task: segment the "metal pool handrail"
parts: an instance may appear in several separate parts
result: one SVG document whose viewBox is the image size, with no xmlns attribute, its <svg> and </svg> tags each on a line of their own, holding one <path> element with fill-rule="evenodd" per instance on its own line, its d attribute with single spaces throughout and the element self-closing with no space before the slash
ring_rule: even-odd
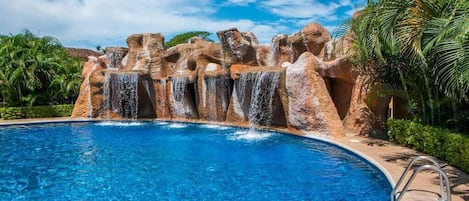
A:
<svg viewBox="0 0 469 201">
<path fill-rule="evenodd" d="M 451 192 L 448 178 L 445 172 L 442 170 L 440 165 L 434 158 L 426 156 L 418 156 L 413 159 L 408 165 L 394 187 L 391 194 L 391 201 L 399 201 L 408 190 L 409 186 L 413 182 L 415 178 L 418 173 L 424 170 L 432 170 L 437 171 L 439 175 L 440 195 L 440 201 L 451 201 Z M 412 174 L 410 178 L 409 178 L 404 186 L 401 191 L 398 191 L 399 188 L 406 176 L 408 172 L 414 165 L 414 164 L 419 161 L 427 162 L 432 164 L 421 165 L 414 169 Z"/>
</svg>

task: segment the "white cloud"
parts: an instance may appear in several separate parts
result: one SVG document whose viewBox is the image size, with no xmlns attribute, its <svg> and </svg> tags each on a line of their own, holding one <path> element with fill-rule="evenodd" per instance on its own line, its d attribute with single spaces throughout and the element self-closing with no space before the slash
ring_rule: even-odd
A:
<svg viewBox="0 0 469 201">
<path fill-rule="evenodd" d="M 79 46 L 86 43 L 89 48 L 98 45 L 107 46 L 117 42 L 124 46 L 126 36 L 135 33 L 160 32 L 167 36 L 187 31 L 201 30 L 213 33 L 233 27 L 237 27 L 241 31 L 251 31 L 265 39 L 269 31 L 276 31 L 272 25 L 261 25 L 253 21 L 244 19 L 232 20 L 216 20 L 209 17 L 216 9 L 210 0 L 193 0 L 189 1 L 181 0 L 138 1 L 116 0 L 111 1 L 105 0 L 79 0 L 45 1 L 15 0 L 15 2 L 0 1 L 0 12 L 4 16 L 11 16 L 6 20 L 0 20 L 0 34 L 17 33 L 24 29 L 28 29 L 34 33 L 38 32 L 41 35 L 51 35 L 57 37 L 64 45 Z M 249 1 L 231 0 L 240 3 Z"/>
<path fill-rule="evenodd" d="M 343 6 L 351 6 L 352 5 L 351 0 L 340 0 L 340 5 Z"/>
<path fill-rule="evenodd" d="M 315 16 L 326 17 L 334 14 L 335 9 L 337 8 L 337 4 L 331 3 L 328 5 L 312 0 L 300 0 L 296 1 L 286 0 L 269 0 L 262 3 L 262 6 L 266 8 L 271 12 L 282 17 L 295 18 L 310 18 Z"/>
<path fill-rule="evenodd" d="M 199 30 L 214 33 L 218 31 L 235 27 L 242 31 L 251 31 L 256 35 L 261 43 L 268 43 L 274 35 L 283 33 L 290 34 L 299 30 L 303 26 L 310 22 L 325 22 L 338 19 L 336 12 L 338 7 L 351 4 L 351 0 L 338 0 L 331 2 L 320 3 L 319 0 L 269 0 L 265 1 L 247 0 L 229 0 L 222 3 L 217 0 L 160 0 L 156 1 L 138 0 L 131 1 L 125 0 L 20 0 L 10 1 L 0 0 L 0 11 L 3 17 L 0 21 L 0 34 L 18 33 L 24 29 L 28 29 L 34 33 L 41 35 L 50 35 L 56 37 L 66 46 L 72 46 L 92 48 L 96 45 L 106 46 L 125 45 L 126 36 L 136 33 L 162 33 L 168 39 L 178 33 Z M 250 20 L 247 14 L 245 19 L 216 19 L 219 6 L 226 6 L 226 4 L 240 6 L 253 6 L 257 9 L 264 9 L 283 18 L 275 21 L 270 21 L 265 19 L 261 22 Z"/>
<path fill-rule="evenodd" d="M 230 0 L 226 1 L 226 4 L 231 5 L 242 6 L 246 6 L 252 3 L 254 3 L 257 1 L 255 0 Z"/>
<path fill-rule="evenodd" d="M 351 0 L 341 0 L 338 2 L 329 1 L 307 0 L 298 0 L 294 1 L 288 0 L 267 0 L 269 1 L 262 2 L 262 6 L 268 10 L 272 13 L 282 17 L 293 18 L 322 18 L 331 21 L 331 20 L 336 20 L 337 16 L 334 16 L 338 8 L 343 7 L 351 6 Z M 333 19 L 331 17 L 336 17 Z"/>
</svg>

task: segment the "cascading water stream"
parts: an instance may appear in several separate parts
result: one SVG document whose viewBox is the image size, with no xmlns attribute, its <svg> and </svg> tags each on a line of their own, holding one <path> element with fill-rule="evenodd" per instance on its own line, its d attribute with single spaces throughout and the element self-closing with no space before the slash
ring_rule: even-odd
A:
<svg viewBox="0 0 469 201">
<path fill-rule="evenodd" d="M 184 103 L 184 97 L 186 92 L 186 88 L 187 82 L 186 78 L 172 78 L 172 86 L 171 90 L 172 94 L 172 103 L 173 101 L 172 108 L 172 113 L 178 116 L 182 116 L 184 115 L 186 111 L 186 107 Z"/>
<path fill-rule="evenodd" d="M 277 36 L 275 37 L 271 44 L 270 52 L 267 64 L 269 66 L 273 66 L 277 65 L 278 61 L 278 59 L 280 51 L 280 40 L 281 39 L 277 38 L 281 36 Z"/>
<path fill-rule="evenodd" d="M 214 77 L 204 79 L 207 81 L 202 84 L 203 102 L 203 106 L 208 108 L 208 120 L 213 121 L 217 121 L 219 117 L 218 114 L 225 113 L 228 106 L 227 102 L 227 98 L 223 97 L 224 96 L 228 97 L 229 94 L 221 94 L 226 91 L 228 93 L 231 91 L 229 83 L 229 77 L 225 75 L 225 76 Z M 222 111 L 218 110 L 222 109 Z"/>
<path fill-rule="evenodd" d="M 119 114 L 123 117 L 129 119 L 137 119 L 138 115 L 138 87 L 139 75 L 136 73 L 114 73 L 106 72 L 105 75 L 104 88 L 103 97 L 104 105 L 104 109 L 107 110 L 106 117 L 109 118 L 109 110 Z"/>
<path fill-rule="evenodd" d="M 280 76 L 280 72 L 261 72 L 257 74 L 255 83 L 252 91 L 251 102 L 249 112 L 249 119 L 250 129 L 253 129 L 261 124 L 261 120 L 265 126 L 270 126 L 272 118 L 272 109 L 273 97 L 275 92 L 278 87 Z"/>
<path fill-rule="evenodd" d="M 111 106 L 110 108 L 111 102 L 110 91 L 110 77 L 111 77 L 109 72 L 105 72 L 103 87 L 103 108 L 105 112 L 105 114 L 104 118 L 106 119 L 110 119 L 110 114 Z"/>
<path fill-rule="evenodd" d="M 165 108 L 161 110 L 161 116 L 165 118 L 167 105 L 166 100 L 167 96 L 166 91 L 166 84 L 167 80 L 160 80 L 161 97 L 159 100 L 160 100 L 160 103 L 162 107 L 166 107 Z"/>
<path fill-rule="evenodd" d="M 280 78 L 280 72 L 259 72 L 256 76 L 252 91 L 250 106 L 249 111 L 249 124 L 250 130 L 253 130 L 261 125 L 266 126 L 270 126 L 272 121 L 273 105 L 273 98 L 276 90 L 277 90 Z"/>
<path fill-rule="evenodd" d="M 107 53 L 106 52 L 107 59 L 106 64 L 109 69 L 114 70 L 118 70 L 120 65 L 122 61 L 124 56 L 122 51 L 113 51 L 115 52 Z"/>
<path fill-rule="evenodd" d="M 213 78 L 211 79 L 207 79 L 207 86 L 205 86 L 207 91 L 205 93 L 208 95 L 208 101 L 214 104 L 209 106 L 208 117 L 208 118 L 210 121 L 217 120 L 217 115 L 218 117 L 217 110 L 218 107 L 217 102 L 217 88 L 216 86 L 217 82 L 217 78 Z M 207 100 L 205 100 L 206 107 Z M 212 93 L 207 93 L 208 90 L 210 92 Z"/>
<path fill-rule="evenodd" d="M 332 53 L 334 49 L 334 47 L 333 40 L 331 40 L 327 42 L 325 46 L 326 46 L 326 49 L 327 59 L 330 59 L 332 55 Z"/>
<path fill-rule="evenodd" d="M 254 83 L 256 78 L 256 75 L 251 73 L 242 73 L 244 74 L 240 74 L 240 76 L 238 80 L 238 87 L 239 95 L 238 99 L 240 100 L 240 104 L 242 108 L 246 103 L 246 97 L 244 96 L 248 95 L 245 93 L 249 93 L 249 95 L 253 94 L 246 91 L 248 89 L 247 86 L 253 86 Z M 252 90 L 251 91 L 252 93 Z"/>
</svg>

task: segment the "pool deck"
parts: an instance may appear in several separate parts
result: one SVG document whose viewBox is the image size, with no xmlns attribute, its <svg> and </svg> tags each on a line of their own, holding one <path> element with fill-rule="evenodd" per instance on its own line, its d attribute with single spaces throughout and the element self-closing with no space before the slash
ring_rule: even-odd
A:
<svg viewBox="0 0 469 201">
<path fill-rule="evenodd" d="M 325 139 L 325 140 L 342 146 L 355 152 L 364 157 L 385 171 L 390 180 L 391 179 L 393 184 L 397 181 L 411 159 L 416 156 L 425 155 L 414 150 L 393 144 L 388 141 L 361 136 L 357 136 L 353 134 L 348 134 L 344 138 Z M 437 197 L 435 193 L 439 192 L 439 187 L 436 173 L 424 172 L 417 176 L 410 188 L 412 190 L 405 195 L 402 200 L 424 201 L 437 200 Z M 450 180 L 452 197 L 452 201 L 469 201 L 469 175 L 455 168 L 442 163 L 443 169 L 447 174 Z M 62 118 L 29 119 L 13 120 L 0 120 L 0 125 L 4 125 L 28 123 L 53 122 L 72 121 L 82 121 L 87 119 L 73 119 L 68 117 Z M 413 174 L 410 171 L 408 175 Z"/>
</svg>

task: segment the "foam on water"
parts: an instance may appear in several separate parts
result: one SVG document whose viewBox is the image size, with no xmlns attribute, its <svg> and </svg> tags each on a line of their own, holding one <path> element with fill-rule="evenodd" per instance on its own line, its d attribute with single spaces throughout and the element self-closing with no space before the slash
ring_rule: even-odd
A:
<svg viewBox="0 0 469 201">
<path fill-rule="evenodd" d="M 241 130 L 233 133 L 233 135 L 230 135 L 229 138 L 230 140 L 234 140 L 253 141 L 258 141 L 265 140 L 269 138 L 273 135 L 273 133 L 263 132 L 258 131 L 254 130 Z"/>
<path fill-rule="evenodd" d="M 167 125 L 170 123 L 168 122 L 163 121 L 159 121 L 154 123 L 157 125 L 163 125 L 161 126 Z"/>
<path fill-rule="evenodd" d="M 203 128 L 213 129 L 222 130 L 226 130 L 230 129 L 230 127 L 224 126 L 213 124 L 203 124 L 199 126 Z"/>
<path fill-rule="evenodd" d="M 141 126 L 145 124 L 141 122 L 118 122 L 108 121 L 104 121 L 102 122 L 96 123 L 96 125 L 101 126 L 117 126 L 124 127 L 137 126 Z"/>
<path fill-rule="evenodd" d="M 183 123 L 171 123 L 166 127 L 173 128 L 183 128 L 187 127 L 187 125 Z"/>
</svg>

